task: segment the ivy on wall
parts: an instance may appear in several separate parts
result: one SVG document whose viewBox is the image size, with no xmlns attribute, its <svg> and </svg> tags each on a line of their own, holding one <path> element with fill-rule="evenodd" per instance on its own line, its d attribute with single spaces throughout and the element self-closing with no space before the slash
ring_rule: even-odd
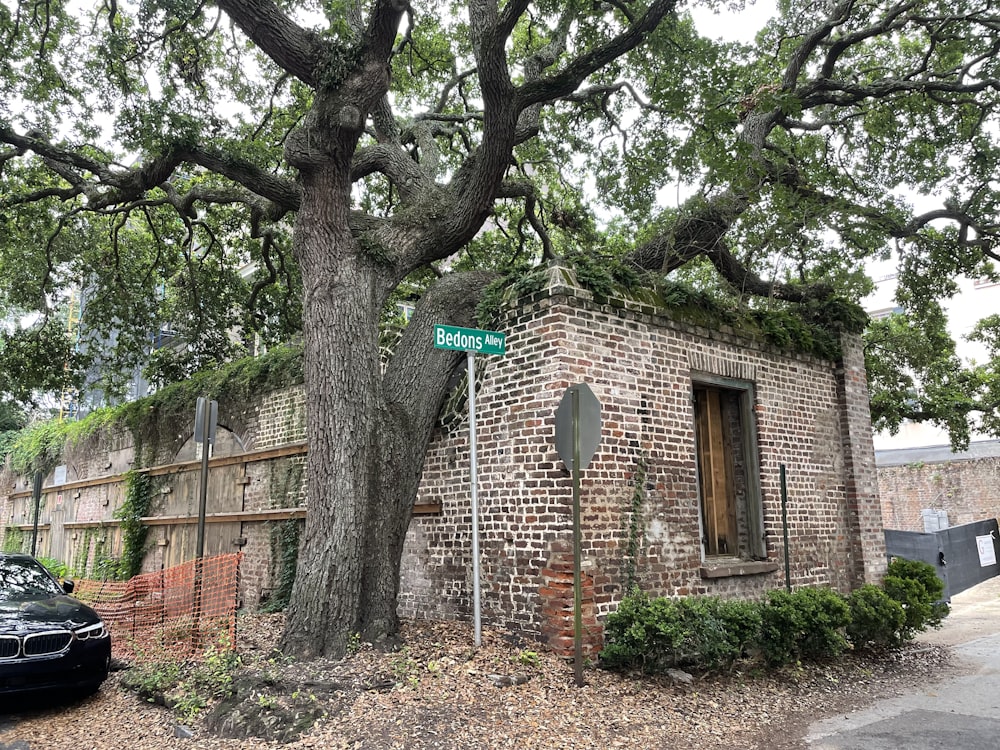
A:
<svg viewBox="0 0 1000 750">
<path fill-rule="evenodd" d="M 81 577 L 91 577 L 102 580 L 125 580 L 121 558 L 112 557 L 106 554 L 109 529 L 96 527 L 85 527 L 79 532 L 82 537 L 76 544 L 71 569 L 72 574 Z M 91 564 L 91 553 L 93 553 L 93 561 Z"/>
<path fill-rule="evenodd" d="M 841 331 L 860 333 L 867 324 L 867 315 L 860 306 L 840 298 L 813 299 L 797 304 L 768 300 L 755 307 L 740 299 L 707 292 L 686 284 L 632 268 L 611 257 L 598 257 L 582 254 L 566 254 L 560 261 L 567 268 L 571 269 L 578 285 L 593 293 L 596 302 L 603 305 L 614 299 L 633 301 L 649 307 L 651 312 L 659 311 L 669 312 L 680 320 L 709 328 L 730 327 L 740 335 L 767 342 L 775 346 L 829 360 L 840 358 L 839 335 Z M 477 309 L 477 319 L 480 327 L 488 327 L 513 301 L 545 289 L 551 269 L 537 266 L 517 270 L 491 285 Z"/>
<path fill-rule="evenodd" d="M 295 519 L 269 523 L 272 569 L 272 578 L 276 583 L 270 597 L 262 609 L 266 612 L 277 612 L 286 608 L 289 602 L 296 573 L 300 536 L 303 522 Z"/>
<path fill-rule="evenodd" d="M 114 514 L 120 521 L 123 550 L 117 566 L 117 577 L 124 580 L 140 574 L 142 567 L 149 528 L 143 524 L 141 519 L 149 514 L 153 496 L 153 481 L 145 472 L 131 470 L 125 474 L 126 488 L 124 501 Z"/>
<path fill-rule="evenodd" d="M 21 552 L 26 551 L 28 535 L 28 532 L 13 526 L 7 526 L 4 531 L 3 545 L 2 548 L 4 552 Z"/>
<path fill-rule="evenodd" d="M 303 383 L 301 347 L 288 345 L 273 349 L 260 357 L 237 360 L 222 368 L 198 374 L 183 382 L 166 386 L 148 397 L 118 406 L 96 410 L 80 421 L 47 421 L 22 429 L 0 447 L 0 461 L 7 455 L 12 471 L 24 477 L 38 471 L 47 474 L 60 462 L 67 447 L 78 444 L 102 431 L 122 426 L 132 432 L 135 448 L 135 466 L 145 466 L 156 458 L 163 440 L 186 440 L 198 397 L 203 396 L 236 406 L 247 403 L 252 396 Z"/>
</svg>

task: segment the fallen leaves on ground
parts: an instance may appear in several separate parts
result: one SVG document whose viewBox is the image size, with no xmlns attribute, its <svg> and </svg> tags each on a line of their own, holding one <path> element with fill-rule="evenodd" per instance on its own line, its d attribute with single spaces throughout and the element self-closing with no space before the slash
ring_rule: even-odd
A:
<svg viewBox="0 0 1000 750">
<path fill-rule="evenodd" d="M 541 646 L 498 631 L 484 629 L 481 648 L 474 648 L 471 627 L 466 623 L 417 621 L 404 623 L 402 649 L 386 653 L 366 645 L 344 660 L 289 661 L 274 652 L 283 624 L 282 615 L 243 615 L 239 627 L 244 666 L 240 678 L 253 681 L 260 714 L 319 705 L 325 715 L 285 748 L 488 749 L 668 747 L 693 750 L 768 750 L 776 746 L 795 747 L 806 723 L 931 681 L 955 670 L 948 647 L 914 644 L 896 653 L 846 658 L 834 663 L 773 670 L 744 665 L 720 675 L 697 676 L 689 683 L 586 668 L 586 686 L 575 686 L 572 663 L 544 652 Z M 225 739 L 212 735 L 201 720 L 190 725 L 193 736 L 185 738 L 176 717 L 163 707 L 146 703 L 120 686 L 114 674 L 96 696 L 61 706 L 0 716 L 0 746 L 23 740 L 31 750 L 120 750 L 125 747 L 203 750 L 277 747 L 276 743 L 252 739 Z"/>
</svg>

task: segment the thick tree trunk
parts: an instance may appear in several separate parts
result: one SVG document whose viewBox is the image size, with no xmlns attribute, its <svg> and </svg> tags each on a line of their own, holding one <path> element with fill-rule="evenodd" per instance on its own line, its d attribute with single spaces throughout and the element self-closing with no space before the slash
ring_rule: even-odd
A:
<svg viewBox="0 0 1000 750">
<path fill-rule="evenodd" d="M 303 203 L 297 218 L 295 242 L 304 285 L 305 381 L 308 415 L 308 513 L 282 647 L 288 653 L 304 657 L 342 654 L 353 633 L 377 643 L 398 635 L 397 601 L 401 555 L 426 451 L 450 374 L 460 359 L 458 353 L 433 349 L 431 329 L 435 321 L 471 326 L 476 303 L 492 274 L 457 274 L 444 278 L 424 298 L 386 374 L 382 373 L 378 343 L 379 320 L 386 295 L 394 282 L 391 270 L 361 249 L 348 226 L 347 182 L 334 167 L 304 173 Z"/>
<path fill-rule="evenodd" d="M 400 567 L 406 533 L 411 517 L 424 458 L 423 446 L 429 436 L 414 434 L 407 424 L 390 410 L 384 410 L 380 422 L 380 460 L 373 488 L 380 500 L 372 509 L 366 537 L 365 571 L 362 590 L 360 633 L 364 640 L 370 642 L 393 641 L 398 631 L 397 601 L 400 579 Z"/>
<path fill-rule="evenodd" d="M 309 509 L 283 645 L 288 652 L 302 656 L 343 653 L 349 634 L 360 631 L 369 523 L 378 498 L 374 496 L 381 452 L 379 447 L 380 375 L 377 339 L 379 312 L 378 269 L 359 249 L 348 228 L 348 187 L 343 170 L 332 168 L 304 175 L 303 205 L 297 218 L 295 243 L 304 285 L 303 313 L 305 380 L 308 413 L 307 434 L 310 447 L 307 461 Z"/>
</svg>

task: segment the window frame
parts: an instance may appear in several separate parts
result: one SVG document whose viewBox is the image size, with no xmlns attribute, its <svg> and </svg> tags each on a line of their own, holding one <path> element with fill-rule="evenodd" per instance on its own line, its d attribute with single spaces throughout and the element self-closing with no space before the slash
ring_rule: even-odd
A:
<svg viewBox="0 0 1000 750">
<path fill-rule="evenodd" d="M 761 462 L 755 406 L 757 402 L 755 385 L 753 381 L 722 376 L 700 372 L 691 372 L 690 379 L 695 467 L 699 532 L 699 546 L 702 563 L 718 562 L 723 563 L 734 559 L 760 561 L 768 560 L 765 538 L 764 507 L 761 480 Z M 733 392 L 737 394 L 745 474 L 745 521 L 748 544 L 747 556 L 742 556 L 739 549 L 733 554 L 709 554 L 705 529 L 705 512 L 702 485 L 698 421 L 695 392 L 699 388 Z M 731 501 L 739 519 L 738 502 L 734 496 Z"/>
</svg>

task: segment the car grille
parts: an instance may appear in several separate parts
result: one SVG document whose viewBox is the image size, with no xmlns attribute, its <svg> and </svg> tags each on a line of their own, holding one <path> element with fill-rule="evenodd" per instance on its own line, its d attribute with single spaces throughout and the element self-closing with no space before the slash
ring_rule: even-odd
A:
<svg viewBox="0 0 1000 750">
<path fill-rule="evenodd" d="M 8 661 L 21 658 L 36 658 L 57 655 L 67 651 L 73 640 L 74 636 L 70 630 L 53 630 L 24 636 L 0 635 L 0 661 Z"/>
<path fill-rule="evenodd" d="M 61 630 L 29 635 L 24 637 L 23 651 L 26 657 L 49 655 L 61 652 L 68 648 L 74 635 L 68 630 Z"/>
<path fill-rule="evenodd" d="M 20 639 L 15 636 L 0 636 L 0 659 L 9 659 L 17 657 L 20 651 Z"/>
</svg>

